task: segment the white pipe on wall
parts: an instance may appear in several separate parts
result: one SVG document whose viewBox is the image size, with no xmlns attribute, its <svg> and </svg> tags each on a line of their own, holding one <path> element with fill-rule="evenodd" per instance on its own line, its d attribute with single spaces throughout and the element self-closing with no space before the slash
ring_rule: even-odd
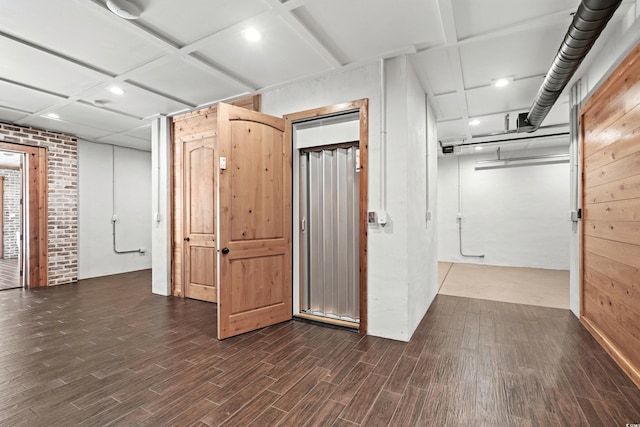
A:
<svg viewBox="0 0 640 427">
<path fill-rule="evenodd" d="M 462 257 L 469 258 L 484 258 L 485 256 L 484 254 L 478 255 L 469 255 L 464 253 L 462 247 L 462 218 L 463 220 L 462 211 L 461 183 L 461 177 L 460 158 L 458 155 L 457 160 L 457 164 L 458 204 L 458 212 L 457 216 L 458 226 L 459 248 L 459 253 Z"/>
<path fill-rule="evenodd" d="M 385 226 L 387 222 L 387 164 L 387 116 L 386 112 L 387 106 L 387 100 L 386 95 L 387 87 L 386 82 L 385 59 L 381 59 L 380 62 L 380 142 L 380 202 L 381 210 L 378 215 L 378 221 L 381 226 Z"/>
<path fill-rule="evenodd" d="M 116 224 L 118 220 L 117 212 L 116 197 L 116 190 L 115 167 L 115 145 L 112 144 L 112 209 L 112 213 L 111 224 L 112 222 L 113 251 L 117 254 L 142 253 L 146 251 L 142 248 L 131 250 L 127 250 L 121 251 L 117 249 L 116 244 Z"/>
</svg>

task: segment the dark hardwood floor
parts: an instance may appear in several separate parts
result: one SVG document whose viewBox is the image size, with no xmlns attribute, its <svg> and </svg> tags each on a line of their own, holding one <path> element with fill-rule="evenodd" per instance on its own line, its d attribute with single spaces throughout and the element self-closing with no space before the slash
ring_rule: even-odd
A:
<svg viewBox="0 0 640 427">
<path fill-rule="evenodd" d="M 18 259 L 16 258 L 11 258 L 7 259 L 0 259 L 0 290 L 13 289 L 21 287 L 19 272 Z"/>
<path fill-rule="evenodd" d="M 571 313 L 563 310 L 438 295 L 409 344 L 293 321 L 220 342 L 215 337 L 216 305 L 150 294 L 150 272 L 143 271 L 44 289 L 0 291 L 0 426 L 136 425 L 337 426 L 430 426 L 453 425 L 476 426 L 618 426 L 640 422 L 640 391 L 627 379 Z"/>
</svg>

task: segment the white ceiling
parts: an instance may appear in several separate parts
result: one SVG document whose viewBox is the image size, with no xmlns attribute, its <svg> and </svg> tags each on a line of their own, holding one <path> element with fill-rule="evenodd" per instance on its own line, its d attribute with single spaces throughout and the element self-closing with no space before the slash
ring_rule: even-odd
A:
<svg viewBox="0 0 640 427">
<path fill-rule="evenodd" d="M 395 0 L 134 0 L 143 10 L 140 20 L 126 21 L 109 12 L 103 0 L 0 0 L 0 120 L 72 134 L 84 139 L 150 150 L 150 120 L 160 114 L 170 115 L 229 98 L 259 92 L 290 81 L 401 54 L 411 54 L 421 82 L 434 103 L 438 121 L 438 135 L 440 140 L 471 139 L 471 134 L 504 130 L 504 115 L 510 112 L 512 124 L 517 112 L 527 111 L 568 27 L 579 0 Z M 543 125 L 568 122 L 568 102 L 563 96 Z M 242 34 L 251 26 L 261 32 L 262 40 L 250 44 Z M 513 83 L 503 89 L 494 88 L 490 83 L 500 77 L 512 77 Z M 124 90 L 124 95 L 115 95 L 108 90 L 115 84 Z M 482 120 L 478 128 L 468 126 L 471 117 Z M 613 19 L 620 19 L 624 12 L 624 4 Z M 48 118 L 54 112 L 59 118 Z"/>
</svg>

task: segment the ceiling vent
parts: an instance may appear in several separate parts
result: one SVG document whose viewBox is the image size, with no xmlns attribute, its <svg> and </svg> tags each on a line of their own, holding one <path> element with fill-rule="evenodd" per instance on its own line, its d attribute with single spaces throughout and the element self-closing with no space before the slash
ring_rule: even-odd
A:
<svg viewBox="0 0 640 427">
<path fill-rule="evenodd" d="M 553 62 L 535 99 L 529 112 L 526 117 L 518 117 L 518 132 L 532 132 L 537 130 L 588 53 L 623 0 L 582 0 Z"/>
<path fill-rule="evenodd" d="M 132 2 L 127 0 L 107 0 L 106 5 L 113 13 L 122 18 L 131 20 L 138 19 L 141 15 L 142 9 Z"/>
</svg>

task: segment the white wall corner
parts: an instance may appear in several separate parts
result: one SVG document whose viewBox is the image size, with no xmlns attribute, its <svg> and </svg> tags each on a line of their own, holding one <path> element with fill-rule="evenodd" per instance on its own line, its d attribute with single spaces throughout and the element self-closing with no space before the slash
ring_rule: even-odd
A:
<svg viewBox="0 0 640 427">
<path fill-rule="evenodd" d="M 170 160 L 170 150 L 171 146 L 170 135 L 170 128 L 171 120 L 165 116 L 153 119 L 152 129 L 152 210 L 149 214 L 152 220 L 152 293 L 167 296 L 171 295 L 171 237 L 170 174 L 171 169 Z"/>
</svg>

